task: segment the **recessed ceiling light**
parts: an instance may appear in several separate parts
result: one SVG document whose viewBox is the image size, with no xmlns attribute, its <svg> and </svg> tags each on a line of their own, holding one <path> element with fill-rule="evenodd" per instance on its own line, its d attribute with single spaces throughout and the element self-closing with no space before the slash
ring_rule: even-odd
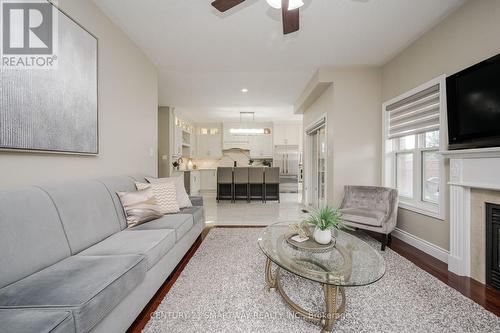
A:
<svg viewBox="0 0 500 333">
<path fill-rule="evenodd" d="M 246 88 L 242 88 L 244 89 L 241 89 L 242 94 L 243 93 L 247 93 L 249 90 Z"/>
</svg>

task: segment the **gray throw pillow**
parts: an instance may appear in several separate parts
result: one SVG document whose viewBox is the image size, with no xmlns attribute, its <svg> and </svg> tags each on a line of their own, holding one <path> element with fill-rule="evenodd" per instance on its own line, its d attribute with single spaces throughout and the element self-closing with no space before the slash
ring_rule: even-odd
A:
<svg viewBox="0 0 500 333">
<path fill-rule="evenodd" d="M 126 215 L 128 228 L 130 228 L 161 217 L 164 215 L 161 210 L 151 188 L 149 187 L 142 190 L 131 192 L 117 192 Z"/>
</svg>

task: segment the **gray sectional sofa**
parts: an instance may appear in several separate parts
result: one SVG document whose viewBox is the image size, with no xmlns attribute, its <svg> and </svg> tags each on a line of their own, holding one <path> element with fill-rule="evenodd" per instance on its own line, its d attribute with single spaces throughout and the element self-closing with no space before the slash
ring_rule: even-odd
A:
<svg viewBox="0 0 500 333">
<path fill-rule="evenodd" d="M 125 215 L 116 191 L 135 191 L 134 181 L 146 182 L 144 176 L 117 177 L 69 183 L 6 189 L 0 189 L 0 332 L 125 332 L 200 235 L 205 225 L 203 201 L 200 197 L 192 197 L 193 207 L 182 209 L 180 214 L 171 214 L 128 230 Z"/>
</svg>

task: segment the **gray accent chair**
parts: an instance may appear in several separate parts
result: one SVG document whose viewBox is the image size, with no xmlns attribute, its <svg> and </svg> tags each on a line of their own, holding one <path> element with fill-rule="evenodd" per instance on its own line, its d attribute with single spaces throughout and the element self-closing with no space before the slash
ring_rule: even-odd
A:
<svg viewBox="0 0 500 333">
<path fill-rule="evenodd" d="M 266 203 L 268 199 L 269 200 L 276 200 L 280 203 L 280 188 L 279 184 L 280 178 L 280 167 L 267 167 L 269 168 L 264 168 L 265 172 L 264 181 L 265 182 L 264 189 L 264 199 Z"/>
<path fill-rule="evenodd" d="M 249 200 L 256 199 L 260 200 L 264 202 L 264 167 L 249 167 Z"/>
<path fill-rule="evenodd" d="M 205 225 L 203 203 L 201 197 L 191 198 L 194 206 L 184 209 L 178 214 L 168 214 L 157 220 L 128 229 L 125 216 L 116 191 L 135 191 L 134 181 L 145 181 L 143 175 L 131 177 L 118 177 L 58 184 L 0 189 L 0 268 L 0 332 L 73 332 L 77 333 L 96 332 L 125 332 L 175 268 L 200 235 Z"/>
<path fill-rule="evenodd" d="M 390 188 L 367 186 L 344 186 L 344 197 L 340 209 L 343 215 L 343 220 L 345 224 L 351 227 L 372 231 L 383 235 L 381 250 L 384 251 L 386 246 L 391 241 L 391 232 L 395 229 L 397 221 L 398 201 L 398 190 Z"/>
<path fill-rule="evenodd" d="M 234 199 L 233 173 L 233 167 L 217 167 L 217 202 L 224 199 L 230 199 L 232 203 Z"/>
<path fill-rule="evenodd" d="M 234 193 L 233 200 L 243 199 L 249 201 L 249 167 L 235 167 L 233 173 L 234 171 L 233 177 L 234 181 L 233 182 L 233 189 Z"/>
</svg>

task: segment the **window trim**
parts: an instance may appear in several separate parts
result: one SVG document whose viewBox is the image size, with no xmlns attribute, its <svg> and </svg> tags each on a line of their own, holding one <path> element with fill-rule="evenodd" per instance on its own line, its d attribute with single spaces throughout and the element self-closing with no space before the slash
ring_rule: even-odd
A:
<svg viewBox="0 0 500 333">
<path fill-rule="evenodd" d="M 446 205 L 447 187 L 445 169 L 445 157 L 440 155 L 439 172 L 439 187 L 440 189 L 439 202 L 436 204 L 423 200 L 423 184 L 422 180 L 423 174 L 423 151 L 446 151 L 448 144 L 447 130 L 446 93 L 446 75 L 441 75 L 413 89 L 382 104 L 382 120 L 383 124 L 382 137 L 382 183 L 386 186 L 395 188 L 397 175 L 397 153 L 413 152 L 413 198 L 411 199 L 401 196 L 399 198 L 399 207 L 408 210 L 440 220 L 445 220 L 446 212 Z M 393 142 L 391 151 L 387 152 L 387 145 L 389 140 L 386 137 L 389 117 L 386 110 L 388 106 L 414 95 L 435 85 L 439 83 L 440 103 L 440 112 L 439 147 L 434 147 L 424 148 L 425 144 L 421 145 L 421 140 L 425 133 L 416 134 L 415 149 L 400 150 Z M 395 142 L 400 139 L 391 139 Z"/>
</svg>

